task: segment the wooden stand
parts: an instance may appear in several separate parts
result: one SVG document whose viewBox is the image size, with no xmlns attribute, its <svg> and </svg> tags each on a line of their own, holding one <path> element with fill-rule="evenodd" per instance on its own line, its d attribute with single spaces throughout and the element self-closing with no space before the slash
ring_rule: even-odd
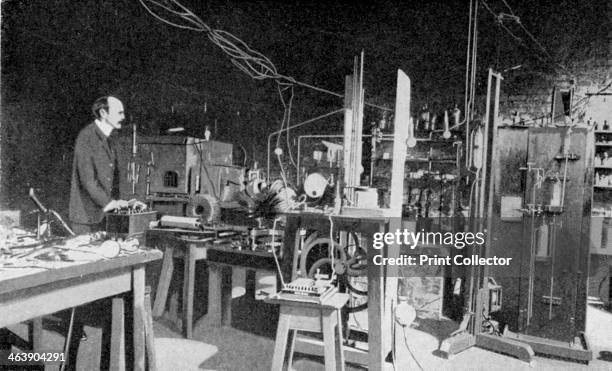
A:
<svg viewBox="0 0 612 371">
<path fill-rule="evenodd" d="M 254 271 L 256 275 L 260 272 L 271 274 L 276 274 L 276 270 L 262 269 L 251 269 L 236 267 L 229 264 L 208 261 L 209 272 L 208 309 L 206 319 L 210 325 L 217 326 L 231 326 L 232 310 L 231 312 L 232 289 L 232 276 L 236 269 L 242 269 L 246 270 L 248 276 L 248 271 Z"/>
<path fill-rule="evenodd" d="M 193 338 L 193 315 L 196 261 L 207 260 L 209 278 L 208 303 L 208 309 L 206 321 L 214 325 L 231 325 L 231 290 L 226 289 L 231 286 L 231 274 L 237 269 L 253 270 L 259 272 L 276 273 L 276 269 L 272 255 L 264 252 L 255 252 L 246 250 L 236 251 L 230 248 L 225 249 L 223 245 L 214 245 L 208 242 L 196 242 L 198 237 L 210 232 L 187 231 L 174 229 L 149 229 L 146 236 L 148 244 L 164 251 L 164 255 L 152 313 L 154 318 L 161 317 L 165 311 L 171 282 L 174 271 L 174 258 L 184 259 L 184 270 L 182 292 L 182 308 L 181 319 L 183 336 L 188 339 Z M 187 236 L 194 237 L 193 241 L 178 236 Z M 171 321 L 179 322 L 171 312 Z"/>
<path fill-rule="evenodd" d="M 175 232 L 149 230 L 147 233 L 147 238 L 151 238 L 155 241 L 154 245 L 158 248 L 164 250 L 164 254 L 159 282 L 156 291 L 155 300 L 152 311 L 152 316 L 155 318 L 161 317 L 165 309 L 171 281 L 174 271 L 174 258 L 183 258 L 184 262 L 183 301 L 182 322 L 183 320 L 183 335 L 188 339 L 192 338 L 193 304 L 195 280 L 195 269 L 196 261 L 206 259 L 206 248 L 201 245 L 184 241 L 174 236 Z"/>
<path fill-rule="evenodd" d="M 285 362 L 287 343 L 289 343 L 288 361 L 287 366 L 291 368 L 296 337 L 298 330 L 323 333 L 325 367 L 325 371 L 344 370 L 344 356 L 342 340 L 342 328 L 341 309 L 349 299 L 349 294 L 336 293 L 328 298 L 321 304 L 300 302 L 273 297 L 265 301 L 271 304 L 280 304 L 280 314 L 276 338 L 274 355 L 271 370 L 276 371 L 282 370 Z"/>
</svg>

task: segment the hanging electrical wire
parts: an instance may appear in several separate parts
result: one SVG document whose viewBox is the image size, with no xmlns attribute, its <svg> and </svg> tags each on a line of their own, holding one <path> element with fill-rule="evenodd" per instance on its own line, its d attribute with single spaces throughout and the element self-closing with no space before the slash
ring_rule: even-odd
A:
<svg viewBox="0 0 612 371">
<path fill-rule="evenodd" d="M 158 20 L 173 27 L 206 33 L 210 41 L 219 47 L 226 54 L 230 57 L 230 61 L 239 69 L 252 78 L 256 80 L 273 79 L 276 83 L 284 110 L 279 132 L 282 133 L 285 127 L 289 128 L 294 90 L 293 85 L 297 85 L 343 98 L 343 95 L 331 91 L 298 81 L 290 76 L 280 74 L 272 61 L 263 54 L 251 48 L 242 40 L 227 31 L 211 28 L 199 17 L 177 0 L 138 0 L 148 13 Z M 286 185 L 286 173 L 281 158 L 282 150 L 280 146 L 280 134 L 277 140 L 276 153 L 283 179 Z M 287 147 L 290 161 L 299 172 L 291 150 L 289 132 L 288 129 L 286 135 Z M 283 91 L 291 88 L 291 94 L 287 105 L 283 96 Z M 366 105 L 386 111 L 392 111 L 391 109 L 365 102 Z M 160 10 L 174 19 L 170 20 L 160 14 Z"/>
<path fill-rule="evenodd" d="M 317 91 L 343 98 L 342 94 L 301 82 L 290 76 L 280 74 L 271 60 L 261 53 L 251 48 L 243 41 L 229 32 L 218 29 L 213 29 L 205 23 L 189 9 L 176 0 L 166 0 L 162 1 L 150 0 L 138 0 L 148 13 L 158 20 L 173 27 L 200 32 L 205 32 L 210 40 L 229 56 L 231 61 L 235 66 L 255 80 L 273 79 L 280 84 L 290 84 L 297 85 Z M 393 111 L 389 108 L 369 103 L 364 103 L 368 106 L 386 111 Z M 163 11 L 177 20 L 170 20 L 161 15 L 158 11 Z"/>
<path fill-rule="evenodd" d="M 520 19 L 520 17 L 516 16 L 513 10 L 508 3 L 504 0 L 501 0 L 508 9 L 514 20 L 523 30 L 540 49 L 552 60 L 553 58 L 552 56 L 540 42 L 528 31 L 522 23 Z"/>
<path fill-rule="evenodd" d="M 294 89 L 292 85 L 290 89 L 291 92 L 290 97 L 287 108 L 287 118 L 286 122 L 287 130 L 286 134 L 287 148 L 290 160 L 298 173 L 299 171 L 296 162 L 293 157 L 293 154 L 291 150 L 290 137 L 290 128 L 291 118 L 292 104 L 294 96 Z"/>
<path fill-rule="evenodd" d="M 513 10 L 505 0 L 502 0 L 504 4 L 509 10 L 510 14 L 502 13 L 495 13 L 486 0 L 481 0 L 484 7 L 496 20 L 497 24 L 501 27 L 514 39 L 526 48 L 531 49 L 524 41 L 524 40 L 513 33 L 503 22 L 503 21 L 507 19 L 519 25 L 522 30 L 537 47 L 542 53 L 546 55 L 547 59 L 543 58 L 538 54 L 532 54 L 542 62 L 560 69 L 569 74 L 571 74 L 567 67 L 555 61 L 555 59 L 549 51 L 544 46 L 523 24 L 520 17 L 517 16 Z"/>
<path fill-rule="evenodd" d="M 504 29 L 511 37 L 517 41 L 522 43 L 523 41 L 520 37 L 516 36 L 503 22 L 503 13 L 497 14 L 494 12 L 486 1 L 482 1 L 484 7 L 496 20 L 497 25 Z M 515 17 L 514 15 L 511 16 Z"/>
<path fill-rule="evenodd" d="M 515 16 L 515 15 L 512 8 L 509 5 L 506 1 L 507 0 L 502 0 L 502 1 L 508 9 L 509 10 L 511 15 L 514 16 Z"/>
<path fill-rule="evenodd" d="M 468 94 L 470 86 L 469 83 L 470 58 L 471 44 L 472 20 L 473 16 L 472 14 L 473 8 L 473 1 L 475 0 L 470 0 L 469 18 L 468 27 L 468 39 L 466 55 L 465 85 L 464 110 L 465 121 L 467 121 L 468 102 L 469 100 Z"/>
<path fill-rule="evenodd" d="M 290 140 L 290 120 L 291 116 L 292 104 L 294 96 L 294 89 L 292 84 L 282 89 L 278 85 L 278 90 L 281 102 L 283 106 L 284 112 L 280 130 L 282 131 L 286 127 L 285 131 L 286 135 L 286 141 L 289 158 L 297 172 L 298 168 L 293 156 L 291 149 Z M 283 95 L 284 90 L 290 90 L 290 95 L 287 104 Z M 279 134 L 278 138 L 277 136 L 276 148 L 280 148 L 280 139 L 282 134 Z"/>
<path fill-rule="evenodd" d="M 471 152 L 470 151 L 469 135 L 470 131 L 470 123 L 474 117 L 474 113 L 476 89 L 477 55 L 478 27 L 478 0 L 470 0 L 469 8 L 468 39 L 466 55 L 465 92 L 464 120 L 454 125 L 451 129 L 455 129 L 465 124 L 466 142 L 466 147 L 465 165 L 469 168 Z"/>
</svg>

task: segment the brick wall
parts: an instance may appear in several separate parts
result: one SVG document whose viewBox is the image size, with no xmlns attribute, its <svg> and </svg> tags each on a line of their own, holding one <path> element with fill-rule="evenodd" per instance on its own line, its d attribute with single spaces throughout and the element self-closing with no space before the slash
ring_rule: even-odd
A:
<svg viewBox="0 0 612 371">
<path fill-rule="evenodd" d="M 568 89 L 573 85 L 575 89 L 574 102 L 575 111 L 573 116 L 576 122 L 596 121 L 600 123 L 605 120 L 612 125 L 612 96 L 595 96 L 587 97 L 586 93 L 596 93 L 612 82 L 612 0 L 601 0 L 603 8 L 607 10 L 590 29 L 591 33 L 599 33 L 594 40 L 589 34 L 576 35 L 577 39 L 572 50 L 549 50 L 554 55 L 572 55 L 571 60 L 565 60 L 566 69 L 556 66 L 546 72 L 537 71 L 533 68 L 521 69 L 504 73 L 506 78 L 502 86 L 502 92 L 500 98 L 500 114 L 502 123 L 509 124 L 513 122 L 522 121 L 528 124 L 544 125 L 550 122 L 550 117 L 553 88 Z M 612 93 L 612 85 L 606 91 Z M 590 39 L 588 42 L 580 43 L 584 39 Z"/>
</svg>

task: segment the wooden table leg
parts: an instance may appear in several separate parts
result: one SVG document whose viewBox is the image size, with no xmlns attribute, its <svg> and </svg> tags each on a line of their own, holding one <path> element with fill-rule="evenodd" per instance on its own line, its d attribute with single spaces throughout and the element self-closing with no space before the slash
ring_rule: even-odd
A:
<svg viewBox="0 0 612 371">
<path fill-rule="evenodd" d="M 287 364 L 288 370 L 292 370 L 293 357 L 295 349 L 295 345 L 296 339 L 298 335 L 298 330 L 294 330 L 290 329 L 289 332 L 289 337 L 288 342 L 289 346 L 288 351 L 288 360 Z"/>
<path fill-rule="evenodd" d="M 222 321 L 222 326 L 231 326 L 232 316 L 231 306 L 233 295 L 233 275 L 234 267 L 222 267 L 222 279 L 223 283 L 221 287 L 222 288 L 221 295 Z"/>
<path fill-rule="evenodd" d="M 207 322 L 213 325 L 217 325 L 221 324 L 222 318 L 222 285 L 223 281 L 222 278 L 223 268 L 217 265 L 208 263 L 208 267 L 209 273 L 208 300 Z"/>
<path fill-rule="evenodd" d="M 153 317 L 157 318 L 163 314 L 166 304 L 169 289 L 171 282 L 173 271 L 174 270 L 173 255 L 174 250 L 173 247 L 166 247 L 164 254 L 159 282 L 157 287 L 153 309 Z"/>
<path fill-rule="evenodd" d="M 145 291 L 145 342 L 147 357 L 147 365 L 148 371 L 157 371 L 155 344 L 153 325 L 153 322 L 151 312 L 150 287 L 146 286 Z"/>
<path fill-rule="evenodd" d="M 341 310 L 336 310 L 337 324 L 335 337 L 336 339 L 335 345 L 336 343 L 336 370 L 343 371 L 345 370 L 344 349 L 343 345 L 342 322 Z"/>
<path fill-rule="evenodd" d="M 29 327 L 31 347 L 32 351 L 36 352 L 40 352 L 44 350 L 43 347 L 43 330 L 42 317 L 39 317 L 32 320 Z M 42 367 L 42 370 L 47 370 L 48 368 L 46 365 Z"/>
<path fill-rule="evenodd" d="M 195 270 L 195 248 L 191 244 L 185 252 L 184 263 L 184 273 L 183 296 L 183 334 L 187 339 L 191 339 L 193 336 L 193 310 L 194 292 Z"/>
<path fill-rule="evenodd" d="M 383 340 L 384 302 L 384 267 L 381 265 L 368 264 L 367 274 L 368 282 L 368 370 L 372 371 L 379 371 L 384 369 L 384 361 L 385 357 Z M 374 256 L 385 252 L 385 250 L 376 250 L 371 247 L 372 232 L 367 232 L 362 235 L 362 245 L 367 252 L 368 256 L 368 262 L 373 261 Z M 381 227 L 380 232 L 386 232 L 385 228 Z"/>
<path fill-rule="evenodd" d="M 336 369 L 335 344 L 334 335 L 335 313 L 323 311 L 322 316 L 322 323 L 324 350 L 324 362 L 326 371 L 333 371 Z"/>
<path fill-rule="evenodd" d="M 124 308 L 124 302 L 122 298 L 118 297 L 112 299 L 112 317 L 111 336 L 110 369 L 113 370 L 125 371 L 125 345 L 124 340 L 125 328 L 124 315 L 125 317 Z"/>
<path fill-rule="evenodd" d="M 145 339 L 144 318 L 145 312 L 144 303 L 145 281 L 145 273 L 144 266 L 134 267 L 132 275 L 133 313 L 133 341 L 134 363 L 134 371 L 145 371 Z"/>
<path fill-rule="evenodd" d="M 35 351 L 40 352 L 43 344 L 42 340 L 43 332 L 42 317 L 38 317 L 31 321 L 31 325 L 30 338 L 32 350 Z"/>
</svg>

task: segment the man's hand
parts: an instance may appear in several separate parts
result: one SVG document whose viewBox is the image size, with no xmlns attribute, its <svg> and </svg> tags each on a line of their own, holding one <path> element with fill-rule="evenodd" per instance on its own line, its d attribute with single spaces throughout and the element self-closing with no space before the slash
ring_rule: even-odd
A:
<svg viewBox="0 0 612 371">
<path fill-rule="evenodd" d="M 145 210 L 147 209 L 147 205 L 143 202 L 139 201 L 135 199 L 132 199 L 128 201 L 128 204 L 131 209 L 138 210 Z"/>
<path fill-rule="evenodd" d="M 128 201 L 122 200 L 112 200 L 104 207 L 103 211 L 105 212 L 109 212 L 115 210 L 127 208 L 129 207 Z"/>
</svg>

